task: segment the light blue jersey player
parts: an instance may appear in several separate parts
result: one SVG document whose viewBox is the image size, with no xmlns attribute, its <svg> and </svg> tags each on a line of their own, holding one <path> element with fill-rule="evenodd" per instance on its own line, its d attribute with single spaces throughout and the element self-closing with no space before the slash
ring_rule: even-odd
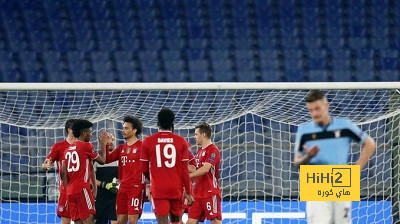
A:
<svg viewBox="0 0 400 224">
<path fill-rule="evenodd" d="M 306 97 L 306 105 L 312 120 L 299 126 L 296 138 L 294 164 L 297 166 L 309 164 L 310 165 L 347 165 L 352 141 L 359 142 L 362 146 L 362 151 L 360 156 L 355 165 L 360 165 L 360 169 L 363 169 L 375 150 L 375 141 L 355 125 L 348 118 L 331 117 L 329 113 L 329 104 L 323 94 L 317 90 L 312 90 Z M 307 219 L 308 223 L 329 224 L 333 223 L 340 224 L 351 223 L 351 202 L 335 201 L 336 202 L 326 201 L 309 201 L 307 204 Z"/>
</svg>

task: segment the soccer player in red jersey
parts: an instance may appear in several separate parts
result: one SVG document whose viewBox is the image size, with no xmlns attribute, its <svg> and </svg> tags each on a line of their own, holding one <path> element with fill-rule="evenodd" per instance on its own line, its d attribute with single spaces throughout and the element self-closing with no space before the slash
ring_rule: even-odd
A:
<svg viewBox="0 0 400 224">
<path fill-rule="evenodd" d="M 127 223 L 128 219 L 130 224 L 137 224 L 142 211 L 145 193 L 145 188 L 144 177 L 142 169 L 142 165 L 140 162 L 140 157 L 142 149 L 142 142 L 136 137 L 142 133 L 142 121 L 136 117 L 129 115 L 124 117 L 123 122 L 123 128 L 122 133 L 125 140 L 126 138 L 126 143 L 120 145 L 110 153 L 107 150 L 106 163 L 110 163 L 118 160 L 118 168 L 120 183 L 116 203 L 117 223 Z M 107 135 L 109 139 L 100 147 L 105 148 L 112 138 L 111 135 Z"/>
<path fill-rule="evenodd" d="M 168 216 L 171 212 L 171 223 L 177 224 L 182 214 L 182 197 L 184 188 L 186 192 L 185 196 L 189 205 L 194 201 L 191 195 L 191 188 L 188 169 L 188 154 L 189 144 L 184 138 L 172 132 L 175 116 L 173 111 L 169 109 L 164 108 L 159 111 L 157 116 L 158 120 L 159 131 L 143 140 L 142 147 L 141 160 L 143 163 L 143 170 L 145 174 L 149 172 L 150 176 L 150 188 L 153 208 L 159 224 L 169 224 Z"/>
<path fill-rule="evenodd" d="M 90 182 L 90 172 L 92 160 L 94 160 L 101 164 L 105 163 L 106 150 L 105 148 L 101 150 L 100 155 L 96 150 L 93 145 L 89 142 L 92 136 L 92 130 L 91 128 L 93 124 L 89 121 L 81 119 L 75 121 L 72 128 L 74 136 L 78 139 L 64 152 L 64 159 L 62 162 L 62 179 L 67 190 L 67 197 L 70 214 L 73 221 L 78 224 L 83 223 L 93 223 L 93 219 L 95 212 L 93 194 L 89 193 L 91 189 Z"/>
<path fill-rule="evenodd" d="M 195 139 L 198 145 L 201 145 L 201 149 L 198 150 L 197 157 L 198 162 L 196 171 L 190 173 L 190 178 L 195 178 L 194 195 L 195 202 L 193 204 L 189 209 L 189 219 L 187 224 L 196 224 L 200 221 L 203 222 L 206 218 L 211 221 L 212 224 L 218 224 L 222 223 L 221 200 L 221 193 L 219 183 L 220 155 L 219 149 L 212 143 L 211 138 L 212 129 L 209 124 L 203 123 L 195 127 Z"/>
<path fill-rule="evenodd" d="M 61 218 L 61 224 L 70 224 L 71 220 L 67 204 L 67 199 L 66 190 L 61 180 L 61 163 L 64 152 L 71 145 L 75 142 L 75 138 L 72 131 L 72 127 L 73 123 L 76 119 L 68 119 L 65 124 L 65 130 L 67 134 L 66 139 L 56 143 L 52 146 L 49 154 L 46 158 L 42 165 L 42 170 L 50 170 L 55 161 L 57 165 L 57 170 L 59 175 L 60 181 L 59 191 L 60 193 L 58 201 L 57 210 L 57 216 Z"/>
</svg>

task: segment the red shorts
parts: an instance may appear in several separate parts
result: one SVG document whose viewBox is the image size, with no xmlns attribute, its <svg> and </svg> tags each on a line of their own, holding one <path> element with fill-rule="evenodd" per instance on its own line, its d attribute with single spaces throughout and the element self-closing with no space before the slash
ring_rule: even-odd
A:
<svg viewBox="0 0 400 224">
<path fill-rule="evenodd" d="M 67 197 L 66 193 L 61 193 L 58 200 L 57 212 L 57 216 L 61 218 L 61 217 L 65 217 L 70 218 L 70 214 L 68 206 Z"/>
<path fill-rule="evenodd" d="M 93 196 L 90 190 L 90 189 L 83 188 L 81 192 L 75 194 L 69 195 L 68 196 L 68 205 L 70 214 L 72 221 L 81 220 L 86 220 L 90 215 L 91 214 L 95 215 L 95 206 Z"/>
<path fill-rule="evenodd" d="M 169 215 L 170 211 L 173 215 L 177 216 L 181 216 L 182 214 L 182 198 L 172 199 L 157 199 L 151 198 L 151 202 L 153 207 L 154 213 L 159 216 L 165 216 Z"/>
<path fill-rule="evenodd" d="M 138 214 L 142 214 L 143 205 L 144 201 L 145 193 L 145 188 L 143 187 L 137 187 L 139 188 L 125 189 L 119 189 L 117 196 L 116 203 L 116 214 L 126 214 L 131 215 Z"/>
<path fill-rule="evenodd" d="M 221 204 L 221 199 L 220 195 L 213 195 L 213 196 L 206 198 L 195 198 L 194 202 L 189 208 L 188 216 L 190 219 L 194 219 L 198 220 L 202 222 L 207 218 L 208 220 L 219 219 L 217 220 L 222 220 Z"/>
</svg>

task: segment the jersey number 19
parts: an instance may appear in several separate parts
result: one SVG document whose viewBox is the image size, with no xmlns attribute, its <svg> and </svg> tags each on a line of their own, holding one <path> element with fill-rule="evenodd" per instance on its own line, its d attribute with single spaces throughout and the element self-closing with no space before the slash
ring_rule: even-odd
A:
<svg viewBox="0 0 400 224">
<path fill-rule="evenodd" d="M 162 154 L 164 155 L 162 156 L 168 160 L 164 161 L 164 165 L 168 168 L 171 168 L 175 166 L 176 162 L 176 149 L 174 145 L 172 144 L 167 144 L 163 147 Z M 156 147 L 156 151 L 157 167 L 162 167 L 161 151 L 161 147 L 160 144 L 157 144 Z"/>
</svg>

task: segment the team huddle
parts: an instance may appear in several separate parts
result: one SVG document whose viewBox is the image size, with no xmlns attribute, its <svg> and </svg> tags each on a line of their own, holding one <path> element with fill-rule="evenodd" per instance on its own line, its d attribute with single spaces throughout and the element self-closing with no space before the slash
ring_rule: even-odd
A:
<svg viewBox="0 0 400 224">
<path fill-rule="evenodd" d="M 71 119 L 66 122 L 65 129 L 68 135 L 66 139 L 53 145 L 48 156 L 42 165 L 43 169 L 49 170 L 56 161 L 59 175 L 61 179 L 59 188 L 60 194 L 57 209 L 57 214 L 61 219 L 61 223 L 69 223 L 73 221 L 77 223 L 94 223 L 95 207 L 95 200 L 97 193 L 96 178 L 92 162 L 103 164 L 118 161 L 118 173 L 119 183 L 115 208 L 117 216 L 117 223 L 137 223 L 141 216 L 144 202 L 146 198 L 146 178 L 150 183 L 148 196 L 157 219 L 158 223 L 182 223 L 182 214 L 187 211 L 189 219 L 187 223 L 192 224 L 207 219 L 214 223 L 221 223 L 222 218 L 221 209 L 221 193 L 219 183 L 220 155 L 219 149 L 211 142 L 211 127 L 206 122 L 195 127 L 195 140 L 200 147 L 195 158 L 192 153 L 189 144 L 185 138 L 173 133 L 175 115 L 172 110 L 164 108 L 159 111 L 157 115 L 159 131 L 141 141 L 137 138 L 142 132 L 142 123 L 139 118 L 129 115 L 124 117 L 123 124 L 123 136 L 126 142 L 113 149 L 114 137 L 104 129 L 99 135 L 100 152 L 91 144 L 92 130 L 93 125 L 90 121 L 82 119 Z"/>
</svg>

